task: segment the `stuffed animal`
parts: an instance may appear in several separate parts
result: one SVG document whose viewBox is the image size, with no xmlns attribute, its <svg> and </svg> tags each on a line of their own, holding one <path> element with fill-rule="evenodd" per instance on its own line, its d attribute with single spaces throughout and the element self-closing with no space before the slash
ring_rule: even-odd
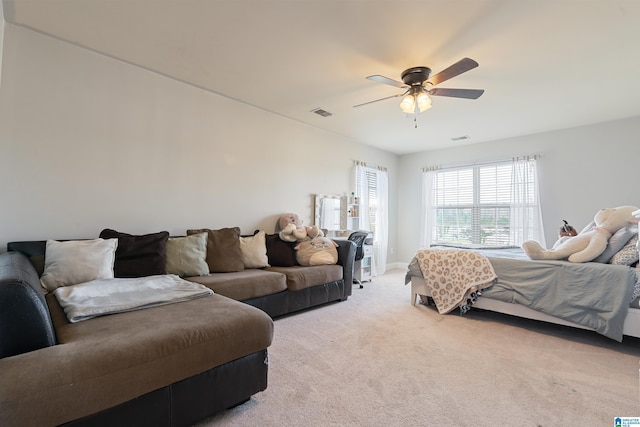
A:
<svg viewBox="0 0 640 427">
<path fill-rule="evenodd" d="M 568 224 L 567 220 L 563 220 L 563 224 L 559 229 L 559 237 L 563 237 L 567 236 L 572 237 L 577 235 L 578 234 L 574 227 Z"/>
<path fill-rule="evenodd" d="M 286 213 L 281 216 L 278 223 L 280 239 L 287 242 L 292 242 L 301 241 L 307 238 L 307 231 L 298 215 L 294 213 Z"/>
<path fill-rule="evenodd" d="M 304 226 L 302 221 L 296 213 L 286 213 L 281 216 L 278 223 L 279 235 L 280 239 L 287 242 L 298 242 L 309 239 L 312 239 L 316 237 L 323 237 L 324 233 L 316 226 Z"/>
<path fill-rule="evenodd" d="M 605 251 L 609 240 L 615 232 L 639 221 L 630 214 L 640 208 L 633 206 L 619 206 L 621 207 L 601 209 L 594 217 L 595 226 L 591 230 L 586 230 L 573 237 L 563 237 L 549 250 L 542 248 L 536 241 L 528 241 L 523 243 L 522 247 L 529 258 L 535 260 L 547 259 L 552 260 L 568 259 L 569 262 L 579 263 L 592 261 Z"/>
<path fill-rule="evenodd" d="M 336 264 L 338 260 L 337 244 L 329 238 L 319 236 L 312 239 L 306 240 L 299 243 L 295 246 L 296 254 L 296 259 L 301 266 L 326 265 Z"/>
<path fill-rule="evenodd" d="M 312 226 L 305 226 L 307 234 L 307 236 L 311 239 L 315 238 L 316 237 L 324 237 L 324 233 L 318 226 L 314 225 Z"/>
</svg>

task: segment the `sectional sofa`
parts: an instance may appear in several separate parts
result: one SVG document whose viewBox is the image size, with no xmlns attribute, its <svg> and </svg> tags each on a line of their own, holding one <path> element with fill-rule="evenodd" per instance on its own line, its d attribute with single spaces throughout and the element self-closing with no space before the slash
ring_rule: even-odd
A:
<svg viewBox="0 0 640 427">
<path fill-rule="evenodd" d="M 161 270 L 200 288 L 213 290 L 213 294 L 185 301 L 99 316 L 82 321 L 72 322 L 58 300 L 55 290 L 44 293 L 43 288 L 49 286 L 59 251 L 80 241 L 30 241 L 9 243 L 8 252 L 0 255 L 0 425 L 64 425 L 75 426 L 128 425 L 187 426 L 226 408 L 242 403 L 267 387 L 268 349 L 275 332 L 272 318 L 329 302 L 346 300 L 351 293 L 355 245 L 348 241 L 338 241 L 339 264 L 307 267 L 296 265 L 293 246 L 263 232 L 241 237 L 237 228 L 216 230 L 187 230 L 187 236 L 171 237 L 165 232 L 137 236 L 105 229 L 94 242 L 118 242 L 113 261 L 113 276 L 122 278 L 152 275 Z M 61 288 L 68 290 L 82 285 Z"/>
</svg>

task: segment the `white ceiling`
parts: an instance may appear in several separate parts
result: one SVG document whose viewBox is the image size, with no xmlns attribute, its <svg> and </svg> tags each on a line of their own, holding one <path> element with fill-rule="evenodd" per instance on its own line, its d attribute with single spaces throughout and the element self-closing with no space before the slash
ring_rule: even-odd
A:
<svg viewBox="0 0 640 427">
<path fill-rule="evenodd" d="M 640 0 L 440 0 L 436 1 L 368 0 L 4 0 L 5 21 L 42 32 L 277 114 L 338 134 L 359 142 L 400 154 L 500 139 L 640 115 L 640 91 L 635 81 L 640 75 Z M 396 88 L 365 80 L 368 75 L 379 74 L 398 80 L 404 68 L 426 65 L 436 73 L 464 57 L 471 57 L 481 65 L 436 87 L 486 89 L 479 100 L 433 97 L 433 108 L 417 117 L 417 125 L 398 108 L 399 97 L 356 108 L 353 105 L 403 92 Z M 334 114 L 326 119 L 310 112 L 317 106 Z M 451 142 L 451 138 L 466 135 L 471 138 L 464 142 Z"/>
</svg>

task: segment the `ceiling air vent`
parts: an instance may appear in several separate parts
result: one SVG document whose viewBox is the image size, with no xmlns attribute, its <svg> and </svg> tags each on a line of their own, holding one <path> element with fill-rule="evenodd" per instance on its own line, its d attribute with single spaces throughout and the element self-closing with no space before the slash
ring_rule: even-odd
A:
<svg viewBox="0 0 640 427">
<path fill-rule="evenodd" d="M 320 108 L 316 108 L 316 109 L 310 111 L 312 112 L 319 115 L 323 117 L 328 117 L 332 116 L 332 113 Z"/>
<path fill-rule="evenodd" d="M 470 139 L 470 136 L 466 135 L 462 135 L 464 136 L 453 137 L 452 136 L 451 141 L 456 142 L 462 141 Z"/>
</svg>

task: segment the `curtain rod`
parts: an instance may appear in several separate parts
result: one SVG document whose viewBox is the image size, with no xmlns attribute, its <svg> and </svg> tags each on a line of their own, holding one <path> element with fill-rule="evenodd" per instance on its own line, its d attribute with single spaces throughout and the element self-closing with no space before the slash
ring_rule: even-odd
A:
<svg viewBox="0 0 640 427">
<path fill-rule="evenodd" d="M 354 165 L 359 166 L 367 167 L 387 172 L 387 167 L 381 166 L 372 165 L 368 165 L 366 162 L 357 160 L 354 160 Z"/>
<path fill-rule="evenodd" d="M 434 171 L 439 170 L 456 169 L 465 167 L 469 167 L 489 165 L 495 165 L 495 164 L 512 162 L 518 160 L 535 160 L 542 156 L 538 155 L 527 155 L 523 156 L 516 156 L 509 159 L 496 160 L 494 161 L 477 162 L 443 166 L 439 165 L 427 166 L 422 168 L 422 172 Z"/>
</svg>

